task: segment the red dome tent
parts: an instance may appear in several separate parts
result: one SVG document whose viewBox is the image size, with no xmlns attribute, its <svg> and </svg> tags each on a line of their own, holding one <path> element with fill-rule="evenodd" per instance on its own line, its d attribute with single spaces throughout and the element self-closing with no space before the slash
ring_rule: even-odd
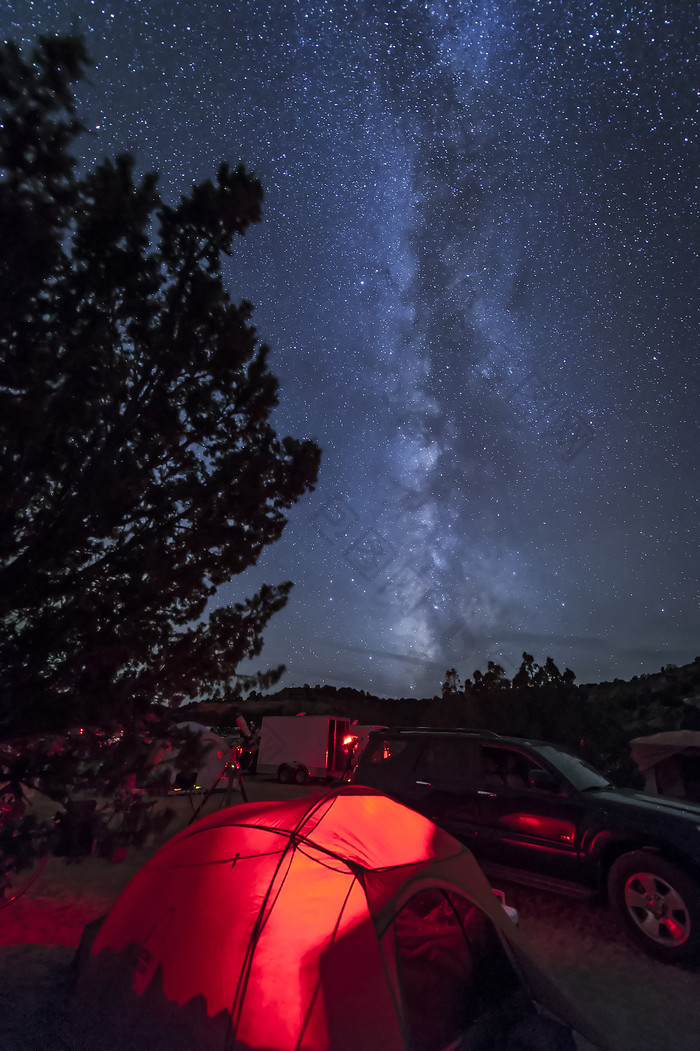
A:
<svg viewBox="0 0 700 1051">
<path fill-rule="evenodd" d="M 456 1038 L 456 1029 L 491 1011 L 498 998 L 528 994 L 583 1032 L 586 1026 L 527 956 L 520 934 L 495 897 L 470 852 L 433 823 L 371 788 L 347 785 L 324 795 L 273 803 L 250 803 L 221 810 L 175 835 L 133 878 L 98 930 L 78 985 L 78 1013 L 84 1047 L 244 1051 L 389 1051 L 442 1049 Z"/>
</svg>

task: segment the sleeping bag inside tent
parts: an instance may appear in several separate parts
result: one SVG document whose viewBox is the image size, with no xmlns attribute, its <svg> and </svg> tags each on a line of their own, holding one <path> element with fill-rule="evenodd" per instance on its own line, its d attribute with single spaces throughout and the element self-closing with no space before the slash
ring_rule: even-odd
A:
<svg viewBox="0 0 700 1051">
<path fill-rule="evenodd" d="M 347 785 L 323 794 L 281 802 L 240 804 L 201 819 L 168 841 L 133 878 L 101 925 L 82 966 L 75 999 L 76 1046 L 178 1051 L 296 1051 L 443 1051 L 470 1033 L 469 1048 L 507 1047 L 506 1034 L 519 1026 L 552 1027 L 546 1044 L 517 1044 L 521 1047 L 574 1048 L 569 1026 L 602 1047 L 572 1006 L 531 961 L 520 932 L 506 914 L 468 849 L 429 821 L 374 789 Z M 536 1013 L 533 1000 L 566 1022 L 566 1026 Z"/>
</svg>

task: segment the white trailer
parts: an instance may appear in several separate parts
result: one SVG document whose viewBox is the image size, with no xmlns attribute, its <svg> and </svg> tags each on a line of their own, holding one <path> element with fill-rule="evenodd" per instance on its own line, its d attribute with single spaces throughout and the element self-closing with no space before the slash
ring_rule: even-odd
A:
<svg viewBox="0 0 700 1051">
<path fill-rule="evenodd" d="M 281 783 L 306 784 L 310 778 L 342 778 L 348 766 L 348 743 L 351 733 L 349 720 L 337 717 L 300 715 L 296 716 L 268 716 L 263 718 L 260 731 L 260 741 L 256 770 L 258 774 L 276 776 Z"/>
</svg>

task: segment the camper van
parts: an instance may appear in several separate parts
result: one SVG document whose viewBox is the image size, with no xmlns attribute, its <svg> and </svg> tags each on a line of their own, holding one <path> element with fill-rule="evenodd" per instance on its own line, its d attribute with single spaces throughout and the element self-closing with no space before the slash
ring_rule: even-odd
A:
<svg viewBox="0 0 700 1051">
<path fill-rule="evenodd" d="M 298 715 L 294 716 L 269 716 L 262 719 L 256 774 L 277 777 L 281 783 L 304 785 L 312 779 L 334 780 L 343 778 L 352 759 L 348 749 L 353 740 L 349 719 L 325 716 Z"/>
</svg>

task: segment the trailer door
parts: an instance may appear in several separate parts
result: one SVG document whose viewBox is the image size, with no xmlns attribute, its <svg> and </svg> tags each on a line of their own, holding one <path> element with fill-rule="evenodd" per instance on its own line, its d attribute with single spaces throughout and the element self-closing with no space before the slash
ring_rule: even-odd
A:
<svg viewBox="0 0 700 1051">
<path fill-rule="evenodd" d="M 336 719 L 330 718 L 328 726 L 328 742 L 326 756 L 326 770 L 329 775 L 339 772 L 344 772 L 347 765 L 347 754 L 344 744 L 344 739 L 349 733 L 349 719 Z"/>
</svg>

